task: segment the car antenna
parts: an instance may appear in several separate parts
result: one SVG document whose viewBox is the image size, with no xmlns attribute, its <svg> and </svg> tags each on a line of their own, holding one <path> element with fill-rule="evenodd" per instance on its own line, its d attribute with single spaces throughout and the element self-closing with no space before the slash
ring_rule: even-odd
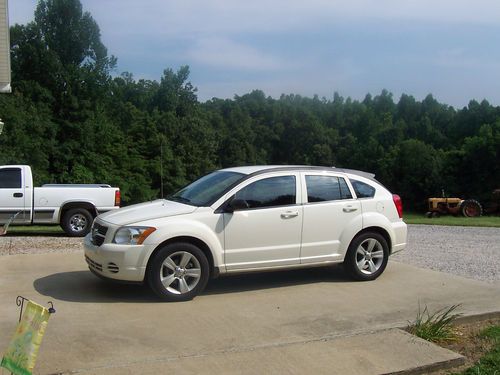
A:
<svg viewBox="0 0 500 375">
<path fill-rule="evenodd" d="M 160 193 L 161 199 L 164 199 L 163 184 L 163 137 L 162 135 L 160 146 Z"/>
</svg>

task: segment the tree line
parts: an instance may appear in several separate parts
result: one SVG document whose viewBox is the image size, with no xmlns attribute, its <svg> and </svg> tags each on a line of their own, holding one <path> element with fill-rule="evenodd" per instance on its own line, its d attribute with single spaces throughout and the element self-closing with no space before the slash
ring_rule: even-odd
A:
<svg viewBox="0 0 500 375">
<path fill-rule="evenodd" d="M 198 100 L 196 87 L 189 81 L 189 66 L 165 70 L 160 80 L 135 79 L 131 73 L 116 74 L 116 58 L 109 55 L 101 40 L 99 28 L 89 12 L 84 12 L 80 0 L 40 0 L 31 23 L 11 26 L 11 57 L 13 94 L 0 96 L 0 115 L 6 125 L 0 139 L 0 164 L 30 164 L 34 169 L 35 183 L 107 183 L 121 187 L 123 200 L 128 204 L 158 198 L 162 189 L 167 195 L 199 176 L 217 168 L 253 164 L 305 164 L 344 167 L 372 172 L 389 189 L 400 194 L 407 207 L 423 208 L 426 196 L 440 196 L 443 188 L 449 196 L 487 200 L 492 190 L 500 187 L 500 108 L 487 102 L 471 100 L 467 107 L 457 109 L 439 102 L 431 95 L 420 101 L 409 95 L 403 95 L 397 100 L 386 90 L 375 96 L 367 95 L 362 101 L 344 98 L 335 92 L 332 99 L 286 95 L 274 99 L 258 90 L 229 99 Z"/>
</svg>

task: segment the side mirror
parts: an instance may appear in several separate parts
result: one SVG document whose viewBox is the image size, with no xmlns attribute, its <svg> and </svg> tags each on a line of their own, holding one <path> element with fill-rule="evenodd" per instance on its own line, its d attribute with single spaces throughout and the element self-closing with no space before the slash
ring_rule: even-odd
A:
<svg viewBox="0 0 500 375">
<path fill-rule="evenodd" d="M 224 212 L 231 213 L 235 211 L 241 210 L 249 208 L 249 206 L 246 200 L 240 199 L 232 199 L 227 205 Z"/>
</svg>

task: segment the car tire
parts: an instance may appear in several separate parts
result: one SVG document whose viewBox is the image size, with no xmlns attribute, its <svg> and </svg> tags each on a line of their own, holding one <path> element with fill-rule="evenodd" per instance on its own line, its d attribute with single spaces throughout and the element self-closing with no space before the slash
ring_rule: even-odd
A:
<svg viewBox="0 0 500 375">
<path fill-rule="evenodd" d="M 344 261 L 344 268 L 350 276 L 356 280 L 363 281 L 373 280 L 380 276 L 384 271 L 387 265 L 389 256 L 389 248 L 387 242 L 383 236 L 375 232 L 365 232 L 355 237 L 349 246 Z"/>
<path fill-rule="evenodd" d="M 200 249 L 191 243 L 180 242 L 169 244 L 162 248 L 155 254 L 148 267 L 147 272 L 147 280 L 150 287 L 162 300 L 174 302 L 190 300 L 203 291 L 209 279 L 209 264 L 206 256 Z"/>
<path fill-rule="evenodd" d="M 83 237 L 88 234 L 91 228 L 93 220 L 93 216 L 91 214 L 87 209 L 81 208 L 76 208 L 66 211 L 64 214 L 61 221 L 61 226 L 68 236 L 75 237 Z"/>
</svg>

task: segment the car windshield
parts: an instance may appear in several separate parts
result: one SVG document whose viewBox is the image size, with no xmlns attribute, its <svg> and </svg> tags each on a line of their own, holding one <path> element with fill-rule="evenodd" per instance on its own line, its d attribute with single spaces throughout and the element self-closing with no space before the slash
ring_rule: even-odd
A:
<svg viewBox="0 0 500 375">
<path fill-rule="evenodd" d="M 225 171 L 216 171 L 197 180 L 167 198 L 169 200 L 175 201 L 197 206 L 207 206 L 211 204 L 221 196 L 225 191 L 228 188 L 244 177 L 245 175 L 241 173 Z"/>
</svg>

